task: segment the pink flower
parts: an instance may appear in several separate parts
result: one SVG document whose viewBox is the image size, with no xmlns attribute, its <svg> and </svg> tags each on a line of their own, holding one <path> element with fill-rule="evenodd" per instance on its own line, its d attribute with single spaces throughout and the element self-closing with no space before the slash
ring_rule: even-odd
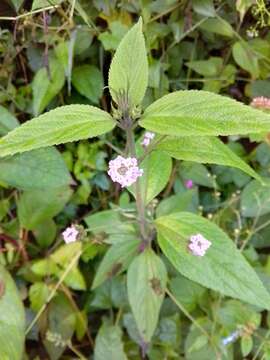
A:
<svg viewBox="0 0 270 360">
<path fill-rule="evenodd" d="M 64 232 L 62 232 L 63 238 L 66 244 L 68 244 L 76 241 L 78 236 L 79 232 L 74 225 L 70 226 L 71 227 L 66 228 Z"/>
<path fill-rule="evenodd" d="M 250 105 L 253 107 L 261 109 L 266 109 L 270 110 L 270 98 L 265 97 L 262 96 L 258 97 L 254 97 Z"/>
<path fill-rule="evenodd" d="M 109 163 L 109 167 L 108 174 L 111 178 L 113 182 L 118 182 L 122 187 L 126 187 L 136 182 L 137 178 L 143 175 L 143 170 L 138 167 L 137 159 L 131 157 L 125 158 L 121 156 L 117 156 L 115 159 L 110 161 Z"/>
<path fill-rule="evenodd" d="M 155 134 L 151 132 L 146 132 L 144 135 L 144 137 L 141 143 L 141 145 L 145 147 L 149 146 L 149 145 L 152 139 L 153 140 L 155 136 Z"/>
<path fill-rule="evenodd" d="M 198 234 L 190 236 L 190 241 L 188 247 L 192 254 L 196 256 L 204 256 L 207 250 L 211 245 L 212 243 L 201 235 L 202 234 Z"/>
<path fill-rule="evenodd" d="M 193 186 L 193 182 L 190 178 L 189 180 L 185 181 L 185 186 L 187 189 L 191 189 Z"/>
</svg>

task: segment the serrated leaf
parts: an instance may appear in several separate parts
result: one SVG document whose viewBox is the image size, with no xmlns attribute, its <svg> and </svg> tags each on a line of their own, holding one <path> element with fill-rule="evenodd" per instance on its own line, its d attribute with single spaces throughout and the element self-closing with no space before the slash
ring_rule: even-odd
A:
<svg viewBox="0 0 270 360">
<path fill-rule="evenodd" d="M 0 160 L 0 180 L 11 186 L 26 190 L 53 188 L 71 184 L 72 180 L 65 163 L 59 152 L 54 148 L 44 148 L 13 156 L 6 157 Z"/>
<path fill-rule="evenodd" d="M 34 116 L 36 116 L 43 112 L 52 99 L 58 94 L 64 85 L 65 79 L 65 75 L 64 68 L 61 63 L 55 60 L 51 60 L 49 65 L 50 75 L 45 67 L 42 68 L 36 73 L 32 83 L 33 93 L 33 112 Z"/>
<path fill-rule="evenodd" d="M 246 186 L 241 194 L 241 212 L 244 217 L 259 217 L 266 214 L 270 212 L 270 183 L 268 179 L 264 179 L 265 184 L 261 184 L 260 182 L 256 181 L 252 181 L 248 184 Z"/>
<path fill-rule="evenodd" d="M 123 241 L 114 245 L 112 245 L 106 253 L 100 264 L 93 282 L 92 289 L 96 288 L 100 285 L 106 280 L 124 271 L 128 266 L 133 259 L 137 252 L 138 252 L 139 240 L 135 240 L 131 241 L 128 238 L 127 241 Z"/>
<path fill-rule="evenodd" d="M 102 74 L 98 68 L 92 65 L 84 65 L 74 68 L 72 74 L 72 84 L 80 94 L 86 97 L 94 103 L 98 103 L 103 91 L 103 78 Z"/>
<path fill-rule="evenodd" d="M 15 127 L 19 126 L 19 123 L 15 116 L 9 112 L 6 108 L 0 105 L 0 136 L 6 135 L 9 131 L 13 130 Z"/>
<path fill-rule="evenodd" d="M 6 156 L 43 147 L 94 137 L 100 135 L 113 129 L 115 123 L 109 114 L 95 107 L 88 105 L 69 105 L 56 108 L 27 122 L 12 131 L 0 140 L 0 157 Z"/>
<path fill-rule="evenodd" d="M 214 137 L 184 137 L 172 138 L 170 137 L 159 143 L 157 148 L 163 150 L 171 156 L 179 160 L 191 161 L 201 163 L 210 163 L 235 167 L 245 172 L 256 179 L 261 180 L 260 176 L 228 147 L 220 140 Z"/>
<path fill-rule="evenodd" d="M 42 190 L 29 190 L 24 192 L 20 197 L 17 204 L 18 208 L 18 215 L 20 226 L 26 229 L 30 230 L 34 230 L 35 228 L 46 220 L 51 218 L 56 215 L 62 210 L 69 199 L 72 193 L 71 189 L 65 186 L 64 187 L 48 189 L 46 191 Z"/>
<path fill-rule="evenodd" d="M 147 204 L 162 191 L 165 187 L 169 179 L 171 173 L 172 165 L 171 157 L 161 151 L 154 151 L 145 158 L 140 165 L 140 168 L 144 170 L 142 177 L 139 179 L 140 183 L 140 190 L 143 198 L 146 204 Z M 135 197 L 135 185 L 128 188 L 132 193 Z"/>
<path fill-rule="evenodd" d="M 144 252 L 135 258 L 129 267 L 127 277 L 128 296 L 132 311 L 139 331 L 145 342 L 150 342 L 152 336 L 156 328 L 158 321 L 160 308 L 162 304 L 164 297 L 167 280 L 167 273 L 166 268 L 160 257 L 155 254 L 152 249 L 146 249 Z"/>
<path fill-rule="evenodd" d="M 151 131 L 166 135 L 177 136 L 192 136 L 225 135 L 257 133 L 270 130 L 270 115 L 269 115 L 229 98 L 205 91 L 189 90 L 175 92 L 165 96 L 151 104 L 145 111 L 139 123 L 143 127 Z"/>
<path fill-rule="evenodd" d="M 124 91 L 132 105 L 130 106 L 135 106 L 140 104 L 144 96 L 147 87 L 148 79 L 148 64 L 144 38 L 142 31 L 142 20 L 140 19 L 137 24 L 134 25 L 123 38 L 118 47 L 111 63 L 109 74 L 109 87 L 112 98 L 117 104 L 119 99 L 118 97 L 120 93 Z"/>
<path fill-rule="evenodd" d="M 15 284 L 8 272 L 0 264 L 0 358 L 3 359 L 21 360 L 24 349 L 25 318 L 23 305 Z"/>
<path fill-rule="evenodd" d="M 117 325 L 111 325 L 107 322 L 104 322 L 100 328 L 96 339 L 94 353 L 94 360 L 103 360 L 107 359 L 114 360 L 127 360 L 124 350 L 122 339 L 122 333 L 121 328 Z"/>
<path fill-rule="evenodd" d="M 232 242 L 223 231 L 214 224 L 207 220 L 191 213 L 181 212 L 156 219 L 156 224 L 158 232 L 158 242 L 163 252 L 180 273 L 190 279 L 204 286 L 224 294 L 261 307 L 266 309 L 270 309 L 270 296 L 262 284 L 255 272 Z M 198 233 L 202 234 L 205 238 L 212 242 L 212 244 L 203 257 L 194 256 L 188 249 L 188 245 L 190 236 Z"/>
</svg>

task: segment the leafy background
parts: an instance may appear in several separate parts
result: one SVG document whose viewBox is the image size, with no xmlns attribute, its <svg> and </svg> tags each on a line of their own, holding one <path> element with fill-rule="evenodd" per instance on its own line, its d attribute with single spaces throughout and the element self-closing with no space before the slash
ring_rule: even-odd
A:
<svg viewBox="0 0 270 360">
<path fill-rule="evenodd" d="M 107 163 L 116 148 L 122 148 L 125 140 L 116 130 L 113 135 L 109 134 L 86 141 L 33 151 L 0 159 L 0 305 L 0 359 L 20 360 L 25 327 L 26 331 L 25 359 L 141 359 L 145 354 L 150 360 L 177 359 L 199 360 L 224 359 L 270 359 L 269 313 L 244 302 L 223 297 L 180 275 L 166 262 L 169 284 L 156 331 L 150 346 L 141 342 L 127 298 L 126 273 L 113 277 L 117 269 L 108 276 L 107 270 L 96 272 L 101 260 L 112 244 L 119 244 L 126 269 L 133 256 L 137 241 L 134 235 L 131 195 L 112 184 L 106 175 Z M 227 1 L 196 0 L 190 1 L 168 1 L 6 0 L 0 3 L 0 136 L 4 135 L 21 123 L 59 105 L 74 104 L 97 105 L 110 112 L 111 102 L 108 91 L 108 69 L 112 56 L 124 34 L 142 15 L 149 62 L 149 85 L 143 106 L 172 91 L 182 89 L 202 89 L 232 97 L 247 104 L 256 96 L 270 96 L 270 59 L 269 10 L 267 2 L 247 0 Z M 219 165 L 207 166 L 191 162 L 174 160 L 168 184 L 161 195 L 149 194 L 149 213 L 165 216 L 172 212 L 185 211 L 203 215 L 217 224 L 231 237 L 260 277 L 266 287 L 270 290 L 269 236 L 270 232 L 270 187 L 265 187 L 240 170 Z M 268 178 L 270 169 L 269 136 L 241 138 L 233 136 L 221 138 L 237 155 L 249 162 L 261 176 Z M 60 232 L 72 222 L 79 223 L 90 229 L 86 241 L 65 246 Z M 153 172 L 163 176 L 171 165 L 165 157 L 161 168 L 159 159 L 153 162 Z M 221 340 L 241 328 L 242 337 L 225 347 Z M 136 269 L 131 267 L 128 276 L 128 287 L 138 281 Z M 134 306 L 138 306 L 143 289 L 134 288 Z M 194 187 L 187 190 L 184 184 L 187 179 L 193 179 Z M 121 248 L 121 240 L 131 238 L 126 249 Z M 200 140 L 193 136 L 194 145 Z M 151 306 L 159 307 L 158 302 Z"/>
</svg>

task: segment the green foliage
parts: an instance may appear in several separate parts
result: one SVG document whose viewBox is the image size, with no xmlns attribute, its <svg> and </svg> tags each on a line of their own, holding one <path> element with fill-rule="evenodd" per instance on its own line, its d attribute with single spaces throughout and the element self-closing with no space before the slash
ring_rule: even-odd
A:
<svg viewBox="0 0 270 360">
<path fill-rule="evenodd" d="M 144 96 L 146 90 L 148 79 L 148 65 L 144 38 L 142 32 L 142 20 L 140 19 L 138 23 L 127 33 L 119 45 L 111 63 L 109 74 L 109 87 L 112 98 L 119 105 L 120 103 L 121 95 L 125 94 L 127 96 L 131 106 L 135 106 L 140 104 Z"/>
<path fill-rule="evenodd" d="M 127 278 L 128 296 L 132 311 L 139 331 L 141 336 L 145 342 L 149 342 L 154 332 L 157 325 L 160 309 L 165 293 L 167 278 L 167 273 L 166 268 L 161 259 L 150 249 L 146 249 L 144 252 L 136 257 L 128 268 Z"/>
<path fill-rule="evenodd" d="M 122 2 L 116 1 L 7 0 L 1 8 L 0 61 L 0 185 L 0 360 L 31 359 L 137 359 L 237 360 L 246 357 L 267 359 L 270 353 L 268 344 L 270 275 L 269 246 L 270 228 L 268 198 L 270 158 L 269 135 L 270 124 L 269 109 L 258 110 L 248 105 L 255 96 L 269 97 L 270 56 L 269 35 L 269 5 L 263 1 L 220 2 L 211 0 Z M 109 161 L 118 155 L 136 157 L 143 174 L 136 183 L 126 189 L 112 182 L 108 174 Z M 203 257 L 195 256 L 188 248 L 190 234 L 203 234 L 212 244 Z M 64 229 L 78 229 L 75 242 L 65 245 Z M 142 144 L 145 129 L 155 132 L 149 147 Z M 19 293 L 6 271 L 1 271 L 3 264 L 16 280 Z M 23 301 L 27 324 L 25 329 L 20 297 Z M 1 282 L 2 273 L 8 285 L 9 293 Z M 126 175 L 127 168 L 121 167 L 117 173 Z"/>
<path fill-rule="evenodd" d="M 62 88 L 64 84 L 65 78 L 64 69 L 58 61 L 55 60 L 50 63 L 49 68 L 41 68 L 36 74 L 34 78 L 32 83 L 33 93 L 33 113 L 35 117 L 42 113 L 47 106 L 51 101 L 59 92 Z"/>
<path fill-rule="evenodd" d="M 115 360 L 127 360 L 124 350 L 122 340 L 122 332 L 120 327 L 116 325 L 112 325 L 107 322 L 109 321 L 104 321 L 100 328 L 96 339 L 96 343 L 94 355 L 95 360 L 102 360 L 108 358 Z"/>
<path fill-rule="evenodd" d="M 1 310 L 0 315 L 0 357 L 3 359 L 9 359 L 20 360 L 21 358 L 24 346 L 24 334 L 25 318 L 24 309 L 18 291 L 14 282 L 9 273 L 8 273 L 1 264 L 0 269 L 0 306 Z"/>
<path fill-rule="evenodd" d="M 30 190 L 23 192 L 18 201 L 18 216 L 20 224 L 23 228 L 30 230 L 34 229 L 41 224 L 46 220 L 51 218 L 58 214 L 63 208 L 69 199 L 72 193 L 71 189 L 67 186 L 49 189 L 45 192 L 42 190 Z"/>
<path fill-rule="evenodd" d="M 173 136 L 192 136 L 227 135 L 257 133 L 270 130 L 270 117 L 266 114 L 228 98 L 208 92 L 199 91 L 179 91 L 165 96 L 155 102 L 146 109 L 140 121 L 140 125 L 148 130 L 156 132 L 161 134 Z"/>
<path fill-rule="evenodd" d="M 78 67 L 74 68 L 72 75 L 72 83 L 78 92 L 82 95 L 86 97 L 94 103 L 96 104 L 98 103 L 103 91 L 103 78 L 102 74 L 95 66 L 89 65 L 83 65 Z"/>
<path fill-rule="evenodd" d="M 5 135 L 11 130 L 12 130 L 19 125 L 19 123 L 15 116 L 12 115 L 5 107 L 1 106 L 0 107 L 0 134 L 1 136 Z"/>
<path fill-rule="evenodd" d="M 99 109 L 88 105 L 67 105 L 69 106 L 60 107 L 44 114 L 27 122 L 23 125 L 14 130 L 0 140 L 0 156 L 10 155 L 39 148 L 92 137 L 96 136 L 111 130 L 114 126 L 114 122 L 110 115 Z M 76 131 L 73 130 L 76 126 Z"/>
<path fill-rule="evenodd" d="M 238 298 L 246 302 L 269 309 L 270 305 L 270 296 L 264 287 L 256 274 L 229 238 L 214 224 L 203 218 L 193 214 L 184 212 L 182 213 L 177 213 L 164 217 L 158 218 L 156 222 L 158 229 L 158 240 L 162 250 L 178 271 L 188 278 L 202 285 L 220 292 L 223 294 Z M 191 254 L 188 249 L 189 236 L 200 233 L 207 239 L 212 242 L 212 244 L 206 255 L 200 259 Z"/>
<path fill-rule="evenodd" d="M 260 180 L 260 178 L 254 171 L 251 167 L 250 167 L 243 161 L 232 151 L 218 139 L 213 137 L 196 137 L 196 140 L 192 137 L 179 137 L 177 138 L 165 138 L 162 142 L 158 144 L 158 148 L 164 151 L 173 157 L 179 160 L 184 160 L 202 163 L 213 163 L 223 165 L 236 167 L 240 169 L 253 177 Z"/>
<path fill-rule="evenodd" d="M 107 279 L 109 279 L 126 270 L 128 266 L 138 251 L 139 241 L 137 240 L 130 241 L 128 238 L 127 241 L 122 241 L 113 245 L 107 252 L 99 266 L 92 287 L 93 289 L 103 283 Z"/>
<path fill-rule="evenodd" d="M 7 184 L 24 190 L 28 190 L 49 188 L 55 188 L 71 184 L 72 180 L 61 155 L 55 148 L 46 148 L 44 149 L 40 149 L 25 153 L 16 155 L 11 157 L 7 157 L 0 159 L 0 165 L 1 169 L 0 178 L 1 182 L 7 183 Z"/>
</svg>

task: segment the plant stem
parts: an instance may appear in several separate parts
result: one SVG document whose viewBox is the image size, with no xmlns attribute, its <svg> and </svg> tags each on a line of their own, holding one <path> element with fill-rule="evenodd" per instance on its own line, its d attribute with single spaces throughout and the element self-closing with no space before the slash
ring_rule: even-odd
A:
<svg viewBox="0 0 270 360">
<path fill-rule="evenodd" d="M 140 183 L 139 179 L 138 179 L 135 184 L 135 190 L 136 204 L 137 208 L 140 227 L 141 234 L 144 241 L 147 241 L 146 220 L 145 217 L 145 208 L 143 200 L 141 194 Z M 128 124 L 127 129 L 126 127 L 127 145 L 127 149 L 129 150 L 130 154 L 132 157 L 136 157 L 136 151 L 134 137 L 133 130 L 131 124 Z"/>
<path fill-rule="evenodd" d="M 75 254 L 72 260 L 67 267 L 63 273 L 61 277 L 55 286 L 52 291 L 49 295 L 44 304 L 40 309 L 33 320 L 30 324 L 26 330 L 25 335 L 27 335 L 38 320 L 48 305 L 55 295 L 58 289 L 61 285 L 64 280 L 69 273 L 76 264 L 80 257 L 82 253 L 81 249 L 77 254 Z"/>
</svg>

